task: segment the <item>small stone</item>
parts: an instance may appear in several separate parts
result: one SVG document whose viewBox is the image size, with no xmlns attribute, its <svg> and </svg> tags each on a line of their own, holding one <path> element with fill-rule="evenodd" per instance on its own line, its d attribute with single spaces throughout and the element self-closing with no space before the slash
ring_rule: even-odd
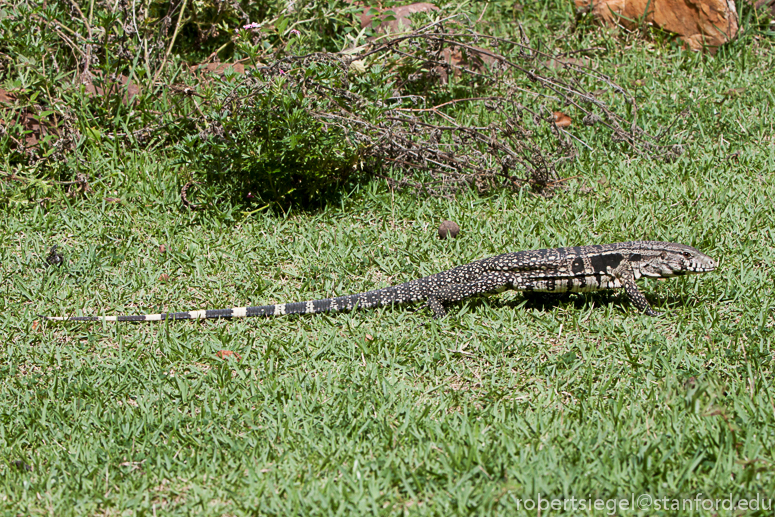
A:
<svg viewBox="0 0 775 517">
<path fill-rule="evenodd" d="M 450 221 L 443 221 L 440 226 L 438 230 L 438 234 L 440 239 L 446 239 L 449 237 L 456 238 L 459 233 L 460 229 L 457 223 Z"/>
</svg>

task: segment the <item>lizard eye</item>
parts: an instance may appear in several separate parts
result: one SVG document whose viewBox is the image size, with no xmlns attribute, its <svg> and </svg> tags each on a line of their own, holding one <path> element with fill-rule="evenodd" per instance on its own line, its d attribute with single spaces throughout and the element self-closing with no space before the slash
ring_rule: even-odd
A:
<svg viewBox="0 0 775 517">
<path fill-rule="evenodd" d="M 692 254 L 689 252 L 683 252 L 683 256 L 688 259 L 689 258 L 691 258 Z"/>
</svg>

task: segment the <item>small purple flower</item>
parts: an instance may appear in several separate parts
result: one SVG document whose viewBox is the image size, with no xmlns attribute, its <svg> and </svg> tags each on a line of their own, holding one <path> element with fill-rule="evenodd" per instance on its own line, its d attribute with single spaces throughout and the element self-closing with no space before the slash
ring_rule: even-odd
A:
<svg viewBox="0 0 775 517">
<path fill-rule="evenodd" d="M 262 25 L 256 22 L 254 22 L 241 27 L 245 30 L 260 30 Z"/>
<path fill-rule="evenodd" d="M 294 29 L 293 28 L 290 32 L 290 34 L 298 36 L 300 35 L 300 32 L 298 30 Z"/>
<path fill-rule="evenodd" d="M 284 70 L 280 69 L 279 68 L 279 72 L 281 75 L 285 75 L 287 73 Z"/>
</svg>

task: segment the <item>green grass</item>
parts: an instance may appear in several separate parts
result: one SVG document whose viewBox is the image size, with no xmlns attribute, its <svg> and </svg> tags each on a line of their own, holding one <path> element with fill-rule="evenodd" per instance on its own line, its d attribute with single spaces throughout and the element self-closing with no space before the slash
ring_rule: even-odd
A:
<svg viewBox="0 0 775 517">
<path fill-rule="evenodd" d="M 160 150 L 96 153 L 90 160 L 93 193 L 75 199 L 53 190 L 49 204 L 23 201 L 26 186 L 2 180 L 9 201 L 0 213 L 0 341 L 0 509 L 3 515 L 50 515 L 527 514 L 525 498 L 639 498 L 767 499 L 775 492 L 775 388 L 773 384 L 775 226 L 774 49 L 769 39 L 731 45 L 714 58 L 641 43 L 624 52 L 601 32 L 591 31 L 580 44 L 611 45 L 599 65 L 625 86 L 639 79 L 640 122 L 648 128 L 689 109 L 676 138 L 686 152 L 670 164 L 616 151 L 603 135 L 579 128 L 596 151 L 585 151 L 562 172 L 574 178 L 548 199 L 529 193 L 464 194 L 449 202 L 390 192 L 382 181 L 361 184 L 322 210 L 248 214 L 229 199 L 198 213 L 180 207 L 178 170 Z M 503 251 L 633 240 L 669 240 L 697 246 L 721 263 L 715 273 L 640 285 L 662 318 L 643 317 L 622 295 L 608 293 L 530 300 L 517 293 L 465 301 L 437 321 L 421 306 L 304 317 L 153 324 L 38 324 L 36 315 L 146 313 L 296 301 L 363 291 L 413 279 Z M 655 505 L 639 510 L 551 511 L 540 514 L 656 515 Z M 444 219 L 457 221 L 462 231 L 456 240 L 438 241 L 435 230 Z M 49 248 L 56 243 L 66 259 L 62 267 L 45 267 Z M 219 359 L 219 349 L 240 353 L 241 361 Z"/>
</svg>

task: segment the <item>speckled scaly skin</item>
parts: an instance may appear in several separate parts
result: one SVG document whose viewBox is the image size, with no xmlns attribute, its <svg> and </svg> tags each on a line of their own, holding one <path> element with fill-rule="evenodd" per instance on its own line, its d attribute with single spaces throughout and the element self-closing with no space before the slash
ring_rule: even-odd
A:
<svg viewBox="0 0 775 517">
<path fill-rule="evenodd" d="M 675 243 L 652 241 L 635 241 L 621 243 L 513 252 L 479 260 L 445 271 L 398 285 L 356 294 L 318 300 L 260 306 L 145 315 L 113 316 L 43 317 L 48 320 L 83 321 L 150 321 L 190 319 L 230 318 L 295 314 L 310 314 L 356 309 L 369 309 L 374 307 L 425 301 L 437 319 L 446 315 L 445 305 L 478 295 L 495 293 L 510 289 L 521 291 L 558 293 L 573 292 L 589 292 L 601 290 L 623 288 L 634 305 L 650 316 L 658 316 L 634 282 L 641 277 L 662 278 L 713 271 L 716 267 L 714 260 L 692 247 Z"/>
</svg>

